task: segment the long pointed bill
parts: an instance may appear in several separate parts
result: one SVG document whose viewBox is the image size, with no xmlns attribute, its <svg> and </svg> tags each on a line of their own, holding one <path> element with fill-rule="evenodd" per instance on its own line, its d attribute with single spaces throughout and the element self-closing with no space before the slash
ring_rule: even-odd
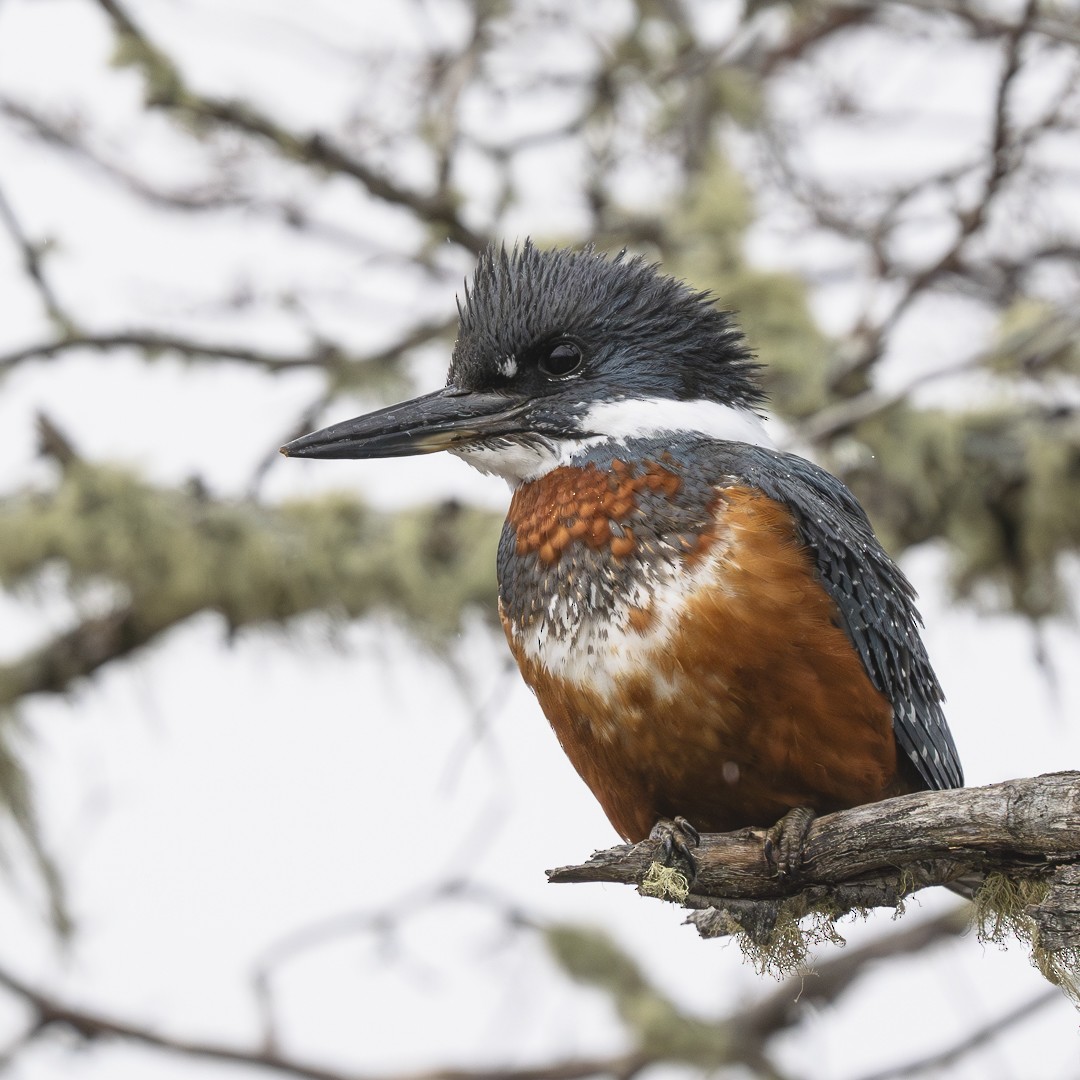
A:
<svg viewBox="0 0 1080 1080">
<path fill-rule="evenodd" d="M 303 436 L 280 448 L 285 456 L 311 458 L 377 458 L 418 455 L 450 449 L 488 438 L 520 433 L 525 429 L 528 400 L 517 396 L 463 391 L 451 386 L 437 391 Z"/>
</svg>

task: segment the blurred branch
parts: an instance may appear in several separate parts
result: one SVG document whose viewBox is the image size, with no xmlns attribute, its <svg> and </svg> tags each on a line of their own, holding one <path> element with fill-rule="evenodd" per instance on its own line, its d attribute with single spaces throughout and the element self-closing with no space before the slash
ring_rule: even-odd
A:
<svg viewBox="0 0 1080 1080">
<path fill-rule="evenodd" d="M 268 1049 L 279 1046 L 274 982 L 283 967 L 311 951 L 339 944 L 342 938 L 365 934 L 376 935 L 382 952 L 400 945 L 399 934 L 401 926 L 414 916 L 446 903 L 464 901 L 482 905 L 496 912 L 505 926 L 512 929 L 535 928 L 535 923 L 516 902 L 477 882 L 455 877 L 409 894 L 384 907 L 370 910 L 353 910 L 312 921 L 282 936 L 265 948 L 257 959 L 252 976 L 253 993 L 262 1028 L 262 1045 Z"/>
<path fill-rule="evenodd" d="M 364 1074 L 351 1069 L 336 1069 L 257 1047 L 243 1048 L 226 1044 L 166 1035 L 152 1028 L 109 1016 L 102 1012 L 70 1006 L 36 988 L 7 969 L 0 967 L 0 984 L 33 1010 L 36 1021 L 20 1041 L 20 1047 L 52 1027 L 62 1027 L 88 1041 L 121 1039 L 183 1056 L 255 1067 L 308 1080 L 365 1080 Z M 570 1060 L 539 1068 L 513 1069 L 440 1069 L 387 1076 L 379 1073 L 377 1080 L 573 1080 L 600 1075 L 629 1077 L 644 1064 L 628 1058 L 616 1056 L 607 1058 Z"/>
<path fill-rule="evenodd" d="M 245 199 L 229 191 L 222 185 L 182 189 L 163 189 L 155 186 L 93 148 L 83 135 L 80 124 L 74 119 L 64 121 L 50 117 L 26 103 L 0 97 L 0 112 L 16 121 L 44 143 L 67 153 L 92 167 L 99 173 L 148 202 L 177 210 L 194 211 L 229 208 L 248 204 Z"/>
<path fill-rule="evenodd" d="M 29 694 L 42 693 L 63 693 L 76 680 L 90 675 L 104 664 L 125 656 L 153 640 L 159 633 L 180 621 L 182 617 L 153 621 L 139 618 L 138 613 L 130 607 L 123 607 L 106 615 L 84 620 L 71 630 L 53 638 L 45 646 L 32 651 L 15 661 L 0 665 L 0 706 L 6 706 Z"/>
<path fill-rule="evenodd" d="M 13 1065 L 21 1053 L 34 1042 L 37 1037 L 42 1033 L 47 1025 L 41 1021 L 40 1016 L 36 1016 L 33 1021 L 22 1033 L 15 1037 L 4 1047 L 0 1051 L 0 1071 L 6 1070 L 9 1066 Z"/>
<path fill-rule="evenodd" d="M 362 356 L 350 357 L 339 347 L 327 342 L 317 342 L 309 353 L 289 355 L 270 352 L 248 346 L 204 342 L 174 334 L 149 329 L 120 331 L 111 333 L 69 333 L 52 341 L 33 344 L 0 355 L 0 374 L 30 360 L 49 359 L 69 351 L 82 348 L 100 351 L 124 348 L 136 348 L 151 356 L 171 351 L 191 360 L 225 360 L 242 362 L 272 372 L 316 368 L 332 373 L 336 386 L 354 386 L 360 382 L 359 373 L 389 372 L 406 352 L 447 334 L 456 324 L 456 318 L 420 323 L 406 331 L 399 339 L 382 348 Z"/>
<path fill-rule="evenodd" d="M 230 629 L 286 621 L 313 610 L 351 618 L 385 609 L 411 620 L 417 633 L 436 644 L 452 632 L 467 605 L 494 609 L 494 555 L 499 529 L 499 516 L 460 505 L 449 515 L 441 504 L 392 513 L 377 512 L 344 495 L 272 507 L 210 498 L 204 491 L 152 487 L 123 472 L 75 460 L 63 471 L 55 492 L 11 497 L 0 502 L 0 581 L 10 588 L 29 583 L 47 565 L 63 567 L 75 597 L 85 585 L 112 586 L 118 599 L 110 612 L 89 618 L 14 661 L 0 665 L 0 708 L 33 693 L 64 691 L 74 681 L 156 639 L 164 631 L 203 610 L 221 613 Z"/>
<path fill-rule="evenodd" d="M 900 906 L 905 897 L 930 885 L 983 883 L 981 920 L 998 919 L 987 935 L 995 938 L 1009 929 L 1028 936 L 1041 969 L 1048 977 L 1075 978 L 1080 944 L 1080 903 L 1074 883 L 1080 878 L 1080 773 L 1058 773 L 971 789 L 922 792 L 815 818 L 809 829 L 798 870 L 780 877 L 767 856 L 763 829 L 703 836 L 696 852 L 697 873 L 688 891 L 658 864 L 661 848 L 654 840 L 595 853 L 587 863 L 548 871 L 551 882 L 604 881 L 635 885 L 641 892 L 675 900 L 694 910 L 689 919 L 704 937 L 738 934 L 762 966 L 786 968 L 806 957 L 806 943 L 792 942 L 792 930 L 805 916 L 818 916 L 817 933 L 835 933 L 821 926 L 855 909 Z"/>
<path fill-rule="evenodd" d="M 36 426 L 38 437 L 38 452 L 43 457 L 52 458 L 63 470 L 81 461 L 79 452 L 68 434 L 45 412 L 39 410 L 36 419 Z"/>
<path fill-rule="evenodd" d="M 32 243 L 26 235 L 16 214 L 2 189 L 0 189 L 0 218 L 19 252 L 25 272 L 37 290 L 49 319 L 60 328 L 67 328 L 68 319 L 45 272 L 43 256 L 44 249 L 43 245 Z"/>
<path fill-rule="evenodd" d="M 954 365 L 941 367 L 914 377 L 898 390 L 885 394 L 873 389 L 840 401 L 815 413 L 798 424 L 796 429 L 798 438 L 812 444 L 823 443 L 849 430 L 859 424 L 908 401 L 916 390 L 931 383 L 974 371 L 983 366 L 992 354 L 987 353 L 969 358 Z"/>
<path fill-rule="evenodd" d="M 966 0 L 891 0 L 892 6 L 934 14 L 945 14 L 955 17 L 979 35 L 997 35 L 1015 30 L 1017 24 L 995 12 L 992 7 L 981 7 Z M 1037 11 L 1025 15 L 1022 20 L 1029 31 L 1066 44 L 1080 44 L 1080 22 L 1074 17 L 1070 18 L 1066 8 L 1059 14 L 1052 10 L 1044 12 Z M 839 0 L 833 5 L 842 9 L 870 12 L 885 6 L 872 0 L 857 2 Z"/>
<path fill-rule="evenodd" d="M 539 927 L 558 966 L 575 981 L 590 986 L 610 997 L 641 1059 L 687 1065 L 709 1073 L 737 1063 L 750 1067 L 754 1075 L 775 1080 L 783 1076 L 770 1055 L 775 1040 L 818 1013 L 807 1006 L 838 1001 L 877 961 L 922 950 L 947 937 L 961 933 L 968 920 L 956 912 L 889 935 L 880 940 L 823 963 L 789 981 L 763 999 L 716 1018 L 701 1017 L 700 1010 L 688 1011 L 654 984 L 632 955 L 601 929 L 562 923 Z"/>
<path fill-rule="evenodd" d="M 372 247 L 371 242 L 358 233 L 351 232 L 340 223 L 322 220 L 296 200 L 273 200 L 254 195 L 237 187 L 223 165 L 218 165 L 221 175 L 205 182 L 181 187 L 162 187 L 139 175 L 95 147 L 85 135 L 79 119 L 52 117 L 26 103 L 0 96 L 0 112 L 14 120 L 41 142 L 85 164 L 115 184 L 151 205 L 184 213 L 198 213 L 239 210 L 276 219 L 287 228 L 328 243 L 366 252 Z"/>
<path fill-rule="evenodd" d="M 171 351 L 193 360 L 232 360 L 247 363 L 273 372 L 302 368 L 332 368 L 350 363 L 335 347 L 322 345 L 308 355 L 278 355 L 249 347 L 210 343 L 152 330 L 131 330 L 113 333 L 72 333 L 48 342 L 37 343 L 0 355 L 0 373 L 33 359 L 49 359 L 69 351 L 83 348 L 100 351 L 124 348 L 137 348 L 151 355 Z"/>
<path fill-rule="evenodd" d="M 812 977 L 790 982 L 763 1000 L 712 1020 L 687 1014 L 656 988 L 624 952 L 599 932 L 558 924 L 545 927 L 528 922 L 545 936 L 557 960 L 571 978 L 595 986 L 612 996 L 631 1037 L 632 1049 L 609 1057 L 563 1060 L 521 1069 L 443 1069 L 386 1078 L 382 1080 L 574 1080 L 597 1075 L 627 1080 L 644 1069 L 660 1063 L 686 1064 L 711 1069 L 739 1063 L 772 1080 L 782 1075 L 768 1057 L 770 1042 L 811 1015 L 806 1004 L 835 1000 L 872 964 L 893 955 L 913 953 L 957 932 L 962 924 L 954 911 L 820 965 Z M 238 1063 L 313 1080 L 363 1080 L 365 1075 L 353 1069 L 339 1071 L 291 1056 L 279 1048 L 271 1025 L 259 1046 L 250 1049 L 162 1034 L 153 1027 L 65 1004 L 0 966 L 0 983 L 34 1011 L 34 1022 L 12 1048 L 16 1051 L 53 1026 L 64 1026 L 86 1040 L 123 1039 L 182 1055 Z M 348 932 L 387 930 L 411 914 L 441 900 L 463 897 L 497 905 L 508 920 L 520 922 L 524 915 L 511 903 L 480 886 L 456 880 L 385 911 L 351 914 L 313 925 L 271 948 L 259 978 L 264 981 L 277 961 Z"/>
<path fill-rule="evenodd" d="M 357 181 L 376 199 L 410 210 L 421 221 L 444 230 L 449 238 L 476 254 L 487 246 L 488 238 L 470 228 L 459 216 L 456 201 L 446 186 L 429 195 L 409 188 L 317 133 L 308 134 L 290 130 L 250 104 L 197 94 L 185 82 L 172 60 L 155 44 L 148 39 L 118 0 L 96 0 L 112 21 L 121 43 L 121 51 L 126 60 L 139 68 L 147 81 L 147 104 L 175 111 L 190 118 L 205 120 L 261 139 L 273 146 L 283 157 L 351 177 Z"/>
<path fill-rule="evenodd" d="M 986 175 L 978 194 L 964 205 L 958 202 L 954 212 L 954 238 L 938 257 L 917 270 L 907 271 L 901 268 L 897 259 L 887 252 L 883 231 L 875 248 L 882 279 L 896 279 L 903 282 L 899 297 L 892 303 L 887 315 L 875 327 L 864 329 L 865 343 L 862 353 L 844 372 L 844 378 L 859 377 L 881 357 L 888 335 L 915 301 L 946 277 L 958 271 L 963 254 L 970 242 L 987 224 L 992 206 L 1019 165 L 1019 150 L 1014 151 L 1008 104 L 1017 76 L 1021 69 L 1021 42 L 1028 32 L 1036 11 L 1036 0 L 1028 0 L 1022 20 L 1005 30 L 1002 37 L 1004 56 L 1002 70 L 997 82 L 989 143 L 989 162 L 984 164 Z"/>
<path fill-rule="evenodd" d="M 1017 86 L 1026 86 L 1025 73 L 1042 65 L 1047 50 L 1027 47 L 1031 36 L 1057 30 L 1067 37 L 1080 32 L 1076 19 L 1048 17 L 1030 0 L 1015 19 L 1000 18 L 977 4 L 830 4 L 827 15 L 859 15 L 886 28 L 908 6 L 928 11 L 907 27 L 910 33 L 926 29 L 943 10 L 947 27 L 960 20 L 987 51 L 1000 51 L 1001 60 L 987 114 L 987 137 L 960 160 L 941 164 L 913 180 L 844 183 L 831 170 L 810 168 L 802 151 L 806 142 L 800 129 L 770 120 L 764 124 L 762 141 L 776 185 L 808 215 L 812 225 L 858 249 L 865 286 L 863 309 L 829 376 L 830 405 L 842 410 L 848 397 L 870 388 L 870 370 L 887 354 L 902 320 L 917 302 L 933 293 L 957 292 L 1003 308 L 1047 278 L 1045 262 L 1056 258 L 1059 271 L 1070 265 L 1080 272 L 1080 263 L 1070 256 L 1076 246 L 1059 227 L 1044 229 L 1041 223 L 1027 222 L 1029 233 L 1045 232 L 1045 237 L 1018 250 L 1014 232 L 1001 228 L 1003 221 L 1022 211 L 1014 202 L 1025 184 L 1032 192 L 1055 171 L 1042 163 L 1040 139 L 1053 132 L 1076 134 L 1075 102 L 1078 76 L 1076 56 L 1065 56 L 1048 100 L 1035 115 L 1013 103 Z M 848 91 L 837 89 L 827 107 L 847 126 L 889 123 Z M 918 213 L 926 215 L 946 242 L 916 256 L 908 239 Z M 792 29 L 795 40 L 804 31 Z"/>
<path fill-rule="evenodd" d="M 762 76 L 767 76 L 786 64 L 802 59 L 812 49 L 834 38 L 838 35 L 874 19 L 880 15 L 877 4 L 853 5 L 830 3 L 811 9 L 812 14 L 790 33 L 777 46 L 761 50 L 760 55 L 753 57 L 753 65 Z"/>
<path fill-rule="evenodd" d="M 426 100 L 428 115 L 425 121 L 428 139 L 432 142 L 436 157 L 437 188 L 441 191 L 449 190 L 462 132 L 459 113 L 462 97 L 473 84 L 490 35 L 489 27 L 498 10 L 497 6 L 489 3 L 470 4 L 471 27 L 464 47 L 454 56 L 440 55 L 433 57 L 429 69 L 429 82 Z"/>
<path fill-rule="evenodd" d="M 877 1071 L 865 1076 L 860 1080 L 898 1080 L 931 1072 L 940 1075 L 939 1071 L 956 1062 L 974 1050 L 983 1049 L 995 1039 L 1051 1003 L 1061 999 L 1056 989 L 1048 989 L 1008 1010 L 988 1023 L 981 1025 L 947 1048 L 904 1064 Z"/>
<path fill-rule="evenodd" d="M 833 404 L 800 421 L 796 428 L 799 439 L 814 444 L 822 444 L 868 420 L 910 400 L 915 392 L 931 384 L 974 372 L 1007 373 L 1013 377 L 1038 376 L 1057 363 L 1060 367 L 1062 354 L 1073 348 L 1080 349 L 1080 315 L 1074 311 L 1051 308 L 1005 340 L 955 363 L 921 372 L 893 391 L 886 393 L 871 389 Z"/>
</svg>

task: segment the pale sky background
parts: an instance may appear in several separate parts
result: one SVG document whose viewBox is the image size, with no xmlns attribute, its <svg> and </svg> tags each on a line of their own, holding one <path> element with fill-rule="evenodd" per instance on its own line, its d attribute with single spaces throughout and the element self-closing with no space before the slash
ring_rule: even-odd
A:
<svg viewBox="0 0 1080 1080">
<path fill-rule="evenodd" d="M 547 886 L 543 869 L 579 859 L 617 840 L 513 671 L 502 639 L 475 622 L 454 648 L 464 685 L 387 619 L 333 632 L 314 619 L 290 633 L 246 632 L 227 647 L 219 619 L 201 616 L 62 698 L 40 698 L 26 707 L 27 744 L 45 835 L 65 873 L 78 933 L 67 950 L 57 948 L 42 917 L 40 890 L 23 861 L 0 884 L 0 961 L 68 1000 L 184 1036 L 253 1043 L 258 1033 L 250 976 L 267 948 L 305 925 L 337 914 L 388 911 L 448 876 L 466 874 L 537 916 L 606 925 L 671 996 L 707 1016 L 774 989 L 728 943 L 701 943 L 676 910 L 612 886 Z M 152 213 L 104 180 L 72 184 L 70 164 L 0 128 L 0 183 L 31 235 L 55 234 L 63 247 L 50 263 L 60 294 L 95 327 L 149 324 L 281 348 L 304 345 L 294 320 L 215 310 L 208 301 L 246 275 L 257 293 L 301 284 L 313 319 L 360 346 L 387 341 L 418 311 L 443 317 L 470 260 L 448 250 L 445 287 L 415 281 L 385 260 L 319 244 L 291 245 L 284 265 L 273 231 L 261 221 Z M 275 982 L 282 1039 L 298 1054 L 377 1076 L 442 1065 L 515 1065 L 618 1049 L 621 1030 L 605 999 L 559 977 L 534 934 L 510 934 L 486 905 L 461 901 L 408 916 L 389 955 L 370 932 L 343 937 L 282 967 Z M 5 489 L 47 480 L 49 468 L 34 459 L 33 414 L 43 407 L 92 459 L 116 459 L 165 484 L 200 474 L 216 492 L 242 494 L 254 467 L 320 385 L 310 373 L 270 379 L 242 368 L 74 354 L 17 370 L 0 387 Z M 322 1 L 298 9 L 282 0 L 140 0 L 132 9 L 199 87 L 251 95 L 297 126 L 332 125 L 356 90 L 354 49 L 455 32 L 448 4 L 370 6 Z M 1036 642 L 1026 624 L 954 606 L 946 597 L 944 553 L 928 546 L 903 560 L 922 597 L 928 647 L 949 697 L 948 714 L 971 785 L 1077 766 L 1080 684 L 1075 627 L 1051 623 L 1042 640 L 1048 671 L 1035 665 Z M 802 1078 L 843 1079 L 934 1049 L 1043 988 L 1019 944 L 1005 951 L 966 939 L 871 972 L 836 1008 L 822 1011 L 786 1041 L 780 1063 Z M 97 8 L 78 0 L 0 2 L 0 91 L 92 112 L 118 156 L 171 179 L 199 170 L 163 118 L 139 129 L 138 78 L 106 67 L 111 38 Z M 277 463 L 264 489 L 272 499 L 343 486 L 386 506 L 454 493 L 502 507 L 506 488 L 447 457 L 376 463 Z M 79 1050 L 57 1035 L 20 1056 L 7 1073 L 16 1080 L 234 1078 L 242 1071 L 109 1043 Z M 1054 1078 L 1078 1074 L 1077 1014 L 1064 999 L 949 1073 L 953 1077 Z M 904 103 L 946 103 L 921 137 L 948 139 L 970 122 L 967 94 L 988 76 L 965 54 L 947 66 L 904 55 L 878 80 L 878 91 Z M 959 307 L 911 328 L 888 380 L 970 354 L 988 330 L 980 315 Z M 0 653 L 12 657 L 74 617 L 48 580 L 41 596 L 0 603 Z M 0 242 L 0 351 L 41 336 L 40 311 L 6 240 Z M 523 233 L 574 229 L 581 211 L 558 187 L 537 177 L 511 226 Z M 392 249 L 403 219 L 359 204 L 352 190 L 333 182 L 313 196 L 324 219 L 362 224 Z M 766 264 L 827 265 L 844 252 L 789 244 L 780 219 L 755 231 L 750 249 Z M 893 168 L 916 146 L 882 158 L 827 132 L 819 149 L 842 169 Z M 816 296 L 825 324 L 839 329 L 853 310 L 852 290 L 834 286 Z M 842 927 L 853 945 L 892 928 L 887 912 Z M 422 390 L 439 384 L 447 357 L 433 348 L 417 366 Z M 0 1048 L 20 1029 L 22 1010 L 0 994 Z M 953 898 L 928 892 L 910 905 L 905 921 L 943 910 Z M 337 62 L 300 24 L 316 25 L 341 48 Z M 603 19 L 621 6 L 601 3 L 581 17 Z M 305 183 L 266 169 L 269 185 Z M 541 174 L 549 178 L 574 162 L 555 160 Z M 346 401 L 326 421 L 357 411 Z"/>
</svg>

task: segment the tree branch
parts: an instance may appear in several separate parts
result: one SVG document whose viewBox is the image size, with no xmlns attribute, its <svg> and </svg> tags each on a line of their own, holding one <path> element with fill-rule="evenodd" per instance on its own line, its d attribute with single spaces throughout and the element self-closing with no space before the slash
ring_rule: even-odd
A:
<svg viewBox="0 0 1080 1080">
<path fill-rule="evenodd" d="M 258 137 L 272 145 L 284 157 L 354 178 L 376 199 L 407 209 L 422 221 L 444 229 L 448 237 L 475 254 L 486 248 L 488 238 L 469 227 L 459 216 L 457 204 L 450 191 L 444 188 L 430 195 L 409 188 L 317 133 L 306 134 L 292 131 L 249 104 L 197 94 L 184 82 L 174 63 L 147 37 L 118 0 L 96 0 L 111 20 L 124 48 L 125 58 L 140 68 L 146 78 L 148 104 L 173 110 L 192 118 L 205 120 Z"/>
<path fill-rule="evenodd" d="M 121 348 L 136 348 L 148 354 L 174 352 L 190 360 L 208 361 L 229 360 L 248 364 L 274 373 L 298 369 L 317 368 L 333 373 L 339 385 L 355 386 L 362 382 L 360 373 L 390 372 L 404 353 L 449 332 L 456 323 L 456 319 L 421 322 L 406 331 L 399 340 L 366 355 L 351 357 L 333 343 L 317 342 L 307 353 L 281 354 L 243 345 L 207 342 L 153 329 L 124 330 L 107 333 L 68 333 L 55 339 L 21 347 L 0 355 L 0 373 L 35 359 L 50 359 L 72 350 L 82 348 L 103 352 Z"/>
<path fill-rule="evenodd" d="M 14 210 L 2 189 L 0 189 L 0 219 L 18 250 L 26 273 L 39 293 L 45 311 L 51 321 L 61 327 L 67 327 L 68 319 L 54 289 L 45 272 L 43 256 L 44 249 L 42 245 L 33 243 L 26 235 Z"/>
<path fill-rule="evenodd" d="M 29 1031 L 34 1034 L 52 1025 L 65 1026 L 86 1040 L 115 1038 L 135 1042 L 181 1055 L 257 1067 L 309 1080 L 366 1080 L 365 1075 L 348 1069 L 337 1069 L 267 1050 L 172 1036 L 92 1010 L 70 1006 L 37 989 L 0 966 L 0 984 L 21 999 L 35 1011 L 37 1021 Z M 440 1069 L 400 1075 L 396 1080 L 577 1080 L 596 1075 L 625 1075 L 635 1063 L 627 1055 L 609 1058 L 568 1060 L 545 1067 L 516 1069 Z"/>
<path fill-rule="evenodd" d="M 549 945 L 560 939 L 570 952 L 557 960 L 567 976 L 611 995 L 627 1030 L 630 1047 L 609 1057 L 563 1059 L 520 1069 L 439 1069 L 385 1080 L 580 1080 L 593 1075 L 627 1080 L 651 1064 L 677 1063 L 711 1070 L 738 1062 L 775 1079 L 781 1075 L 767 1057 L 772 1039 L 804 1021 L 808 1002 L 833 1002 L 852 986 L 868 965 L 899 953 L 909 954 L 960 932 L 965 922 L 956 911 L 900 931 L 820 965 L 813 980 L 789 983 L 733 1012 L 708 1019 L 684 1010 L 655 987 L 620 948 L 597 932 L 555 924 L 545 926 L 523 916 L 514 903 L 473 882 L 458 879 L 394 904 L 390 910 L 352 913 L 313 925 L 271 947 L 258 973 L 263 984 L 276 962 L 313 945 L 324 944 L 341 933 L 381 932 L 445 899 L 465 899 L 493 905 L 511 926 L 542 931 Z M 251 1046 L 206 1041 L 159 1031 L 144 1023 L 63 1002 L 55 994 L 25 980 L 0 963 L 0 985 L 20 999 L 32 1012 L 26 1030 L 7 1049 L 11 1057 L 53 1025 L 64 1026 L 85 1040 L 121 1039 L 182 1056 L 243 1064 L 312 1080 L 364 1080 L 365 1074 L 352 1069 L 334 1069 L 297 1057 L 279 1045 L 272 1026 L 264 1028 L 263 1037 Z"/>
<path fill-rule="evenodd" d="M 992 35 L 1011 32 L 1017 25 L 1008 19 L 980 6 L 973 5 L 967 0 L 892 0 L 896 6 L 938 16 L 943 14 L 955 17 L 966 24 L 974 35 Z M 1027 14 L 1022 18 L 1027 31 L 1066 44 L 1080 44 L 1080 25 L 1065 12 L 1059 15 L 1052 13 Z M 853 2 L 836 2 L 836 8 L 870 12 L 885 6 L 871 0 L 853 0 Z"/>
<path fill-rule="evenodd" d="M 333 348 L 318 348 L 308 355 L 280 355 L 241 345 L 216 344 L 152 330 L 132 330 L 109 333 L 71 333 L 53 340 L 25 346 L 0 355 L 0 372 L 33 359 L 49 359 L 74 349 L 84 348 L 102 352 L 125 347 L 140 349 L 147 353 L 176 352 L 188 359 L 231 360 L 251 364 L 273 372 L 302 368 L 329 368 L 345 363 L 345 358 Z"/>
<path fill-rule="evenodd" d="M 198 490 L 151 486 L 122 471 L 80 461 L 64 469 L 54 492 L 17 495 L 0 501 L 0 582 L 9 588 L 33 579 L 45 565 L 63 566 L 76 596 L 84 582 L 108 583 L 116 590 L 116 606 L 107 614 L 93 616 L 0 667 L 0 708 L 31 694 L 59 692 L 113 660 L 127 655 L 202 610 L 221 613 L 230 629 L 278 623 L 315 609 L 353 618 L 381 609 L 410 614 L 418 631 L 436 641 L 457 627 L 462 611 L 472 603 L 491 609 L 494 599 L 494 554 L 499 521 L 495 514 L 446 503 L 390 513 L 376 511 L 353 499 L 328 497 L 276 507 L 213 498 Z"/>
<path fill-rule="evenodd" d="M 951 1065 L 973 1050 L 985 1047 L 988 1042 L 1002 1034 L 1011 1027 L 1023 1021 L 1059 997 L 1053 989 L 1048 989 L 1010 1009 L 1002 1015 L 968 1033 L 962 1038 L 945 1049 L 900 1065 L 881 1070 L 868 1075 L 861 1080 L 897 1080 L 933 1071 L 940 1076 L 938 1071 Z"/>
<path fill-rule="evenodd" d="M 87 166 L 123 190 L 153 206 L 176 212 L 197 214 L 241 210 L 246 215 L 259 215 L 277 222 L 289 230 L 328 244 L 368 254 L 375 244 L 339 221 L 325 219 L 293 197 L 269 198 L 249 191 L 224 170 L 220 176 L 178 186 L 160 185 L 113 159 L 108 152 L 94 145 L 77 119 L 50 115 L 23 102 L 0 95 L 0 114 L 14 120 L 29 136 Z"/>
<path fill-rule="evenodd" d="M 551 882 L 603 881 L 636 885 L 643 893 L 677 901 L 693 911 L 689 918 L 703 937 L 737 934 L 761 966 L 785 969 L 805 959 L 807 941 L 790 942 L 793 926 L 808 914 L 818 919 L 817 936 L 836 936 L 831 923 L 849 911 L 881 906 L 898 908 L 906 896 L 931 885 L 988 886 L 977 898 L 977 915 L 987 936 L 997 939 L 1009 930 L 1031 940 L 1039 966 L 1053 979 L 1074 965 L 1080 932 L 1080 772 L 1063 772 L 971 789 L 917 793 L 820 817 L 810 825 L 798 871 L 779 878 L 766 856 L 763 829 L 704 835 L 696 852 L 698 874 L 687 892 L 670 872 L 658 874 L 660 846 L 652 840 L 595 853 L 587 863 L 548 871 Z M 773 951 L 790 947 L 790 956 Z"/>
</svg>

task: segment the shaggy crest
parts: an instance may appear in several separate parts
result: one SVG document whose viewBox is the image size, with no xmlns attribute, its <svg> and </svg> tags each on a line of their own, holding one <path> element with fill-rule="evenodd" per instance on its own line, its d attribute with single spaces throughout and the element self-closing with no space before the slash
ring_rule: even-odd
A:
<svg viewBox="0 0 1080 1080">
<path fill-rule="evenodd" d="M 541 250 L 527 240 L 521 247 L 491 246 L 481 257 L 459 307 L 460 327 L 449 375 L 450 383 L 466 388 L 489 386 L 492 374 L 508 358 L 527 358 L 529 351 L 564 337 L 579 342 L 605 375 L 619 374 L 625 393 L 647 395 L 651 378 L 660 370 L 666 373 L 664 392 L 671 395 L 673 371 L 678 373 L 678 397 L 686 400 L 710 398 L 753 407 L 763 402 L 756 363 L 730 313 L 717 308 L 711 296 L 667 275 L 642 256 L 630 256 L 624 251 L 610 258 L 594 248 Z"/>
</svg>

